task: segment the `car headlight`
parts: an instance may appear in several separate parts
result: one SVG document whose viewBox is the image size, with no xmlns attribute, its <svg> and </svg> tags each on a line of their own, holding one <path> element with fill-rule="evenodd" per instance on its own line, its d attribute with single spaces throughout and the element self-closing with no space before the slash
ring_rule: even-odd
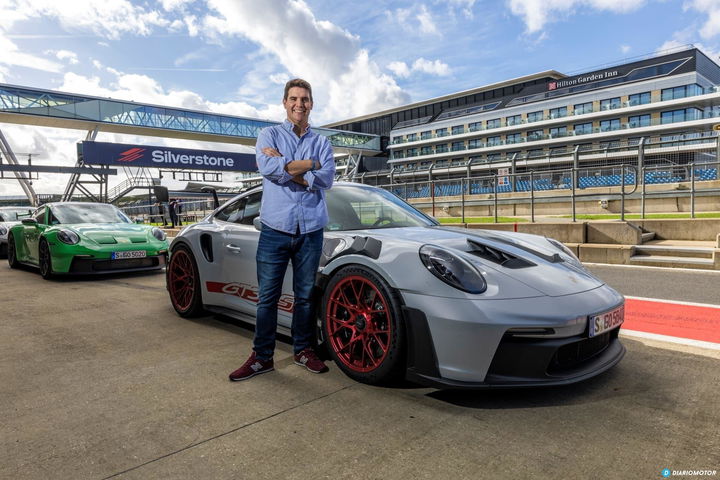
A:
<svg viewBox="0 0 720 480">
<path fill-rule="evenodd" d="M 3 236 L 7 234 L 8 233 L 8 229 L 4 226 L 0 225 L 0 236 Z"/>
<path fill-rule="evenodd" d="M 584 267 L 578 257 L 566 246 L 562 243 L 556 240 L 552 239 L 546 237 L 549 243 L 550 243 L 557 248 L 562 251 L 565 255 L 565 260 L 570 263 L 581 268 L 585 268 Z"/>
<path fill-rule="evenodd" d="M 77 233 L 71 230 L 63 229 L 58 232 L 57 237 L 60 241 L 66 244 L 70 245 L 74 245 L 79 243 L 80 239 Z"/>
<path fill-rule="evenodd" d="M 431 273 L 447 284 L 466 292 L 475 294 L 484 292 L 487 287 L 486 281 L 478 270 L 469 262 L 447 250 L 433 245 L 423 245 L 419 251 L 420 257 L 423 263 Z"/>
<path fill-rule="evenodd" d="M 160 241 L 164 241 L 167 237 L 164 231 L 154 226 L 151 232 L 154 237 L 158 240 Z"/>
</svg>

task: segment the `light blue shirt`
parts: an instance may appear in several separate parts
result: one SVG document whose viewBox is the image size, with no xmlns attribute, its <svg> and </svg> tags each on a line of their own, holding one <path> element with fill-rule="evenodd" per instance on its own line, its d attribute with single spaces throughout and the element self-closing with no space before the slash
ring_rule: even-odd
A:
<svg viewBox="0 0 720 480">
<path fill-rule="evenodd" d="M 256 158 L 259 172 L 263 177 L 263 194 L 260 215 L 262 223 L 272 228 L 287 233 L 294 234 L 299 230 L 302 235 L 324 228 L 328 221 L 328 216 L 324 190 L 331 188 L 335 174 L 335 165 L 332 148 L 329 141 L 325 136 L 316 134 L 309 128 L 299 137 L 293 132 L 293 124 L 286 119 L 282 124 L 263 129 L 258 136 L 256 147 Z M 290 161 L 312 159 L 320 162 L 320 169 L 306 172 L 303 177 L 308 184 L 307 187 L 292 181 L 292 177 L 284 168 Z M 275 157 L 265 155 L 261 150 L 267 147 L 275 148 L 283 156 Z"/>
</svg>

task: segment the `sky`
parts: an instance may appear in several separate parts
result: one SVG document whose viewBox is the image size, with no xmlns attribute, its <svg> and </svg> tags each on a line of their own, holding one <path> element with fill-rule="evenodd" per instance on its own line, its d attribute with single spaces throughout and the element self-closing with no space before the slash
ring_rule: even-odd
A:
<svg viewBox="0 0 720 480">
<path fill-rule="evenodd" d="M 720 0 L 429 0 L 401 1 L 379 0 L 146 0 L 0 0 L 0 83 L 25 86 L 280 121 L 286 117 L 281 102 L 284 82 L 301 76 L 312 84 L 315 103 L 310 123 L 320 125 L 547 70 L 572 74 L 693 43 L 720 64 Z M 72 166 L 76 163 L 75 143 L 85 138 L 86 131 L 0 124 L 1 130 L 23 164 L 31 152 L 34 164 Z M 99 131 L 98 141 L 242 151 L 245 147 L 112 134 Z M 63 192 L 69 176 L 43 173 L 32 185 L 38 193 Z M 0 179 L 0 196 L 23 194 L 16 180 Z M 111 185 L 125 179 L 124 175 L 111 179 Z"/>
</svg>

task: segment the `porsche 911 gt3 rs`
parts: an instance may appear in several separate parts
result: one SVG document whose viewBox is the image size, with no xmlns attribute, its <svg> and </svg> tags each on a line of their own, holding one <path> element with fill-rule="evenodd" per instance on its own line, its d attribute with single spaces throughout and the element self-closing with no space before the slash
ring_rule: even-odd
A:
<svg viewBox="0 0 720 480">
<path fill-rule="evenodd" d="M 556 385 L 576 382 L 595 376 L 619 362 L 625 351 L 617 336 L 624 317 L 624 297 L 587 271 L 570 250 L 555 240 L 535 235 L 445 227 L 384 189 L 351 183 L 338 183 L 326 193 L 329 217 L 316 285 L 320 339 L 339 368 L 351 378 L 370 384 L 386 383 L 403 376 L 418 383 L 443 388 L 469 388 Z M 180 316 L 194 316 L 210 311 L 253 322 L 258 295 L 255 261 L 262 190 L 258 188 L 235 197 L 200 222 L 184 229 L 172 242 L 166 284 L 172 305 Z M 292 269 L 288 269 L 279 305 L 278 332 L 289 334 L 293 308 Z"/>
</svg>

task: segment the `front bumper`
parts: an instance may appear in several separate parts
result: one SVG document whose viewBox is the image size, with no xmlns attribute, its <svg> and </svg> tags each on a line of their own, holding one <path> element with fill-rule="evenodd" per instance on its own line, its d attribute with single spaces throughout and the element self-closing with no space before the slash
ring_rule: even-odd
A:
<svg viewBox="0 0 720 480">
<path fill-rule="evenodd" d="M 108 259 L 101 259 L 82 256 L 75 256 L 72 260 L 67 274 L 93 274 L 114 273 L 155 270 L 161 269 L 167 265 L 167 255 L 163 253 L 158 255 L 141 258 L 112 260 Z"/>
</svg>

